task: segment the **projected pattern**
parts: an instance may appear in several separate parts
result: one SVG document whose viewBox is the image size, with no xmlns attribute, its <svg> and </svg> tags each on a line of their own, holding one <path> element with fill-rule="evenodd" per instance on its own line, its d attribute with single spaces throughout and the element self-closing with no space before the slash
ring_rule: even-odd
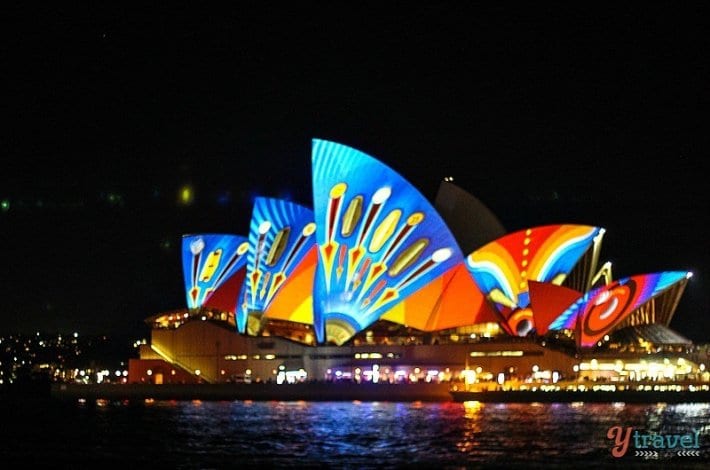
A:
<svg viewBox="0 0 710 470">
<path fill-rule="evenodd" d="M 510 334 L 523 336 L 535 327 L 534 312 L 530 303 L 528 281 L 536 281 L 560 285 L 600 232 L 600 228 L 581 225 L 547 225 L 523 230 L 509 234 L 476 250 L 467 257 L 467 265 L 476 282 L 495 305 L 499 313 L 502 327 Z"/>
<path fill-rule="evenodd" d="M 228 234 L 197 234 L 195 235 L 184 235 L 182 241 L 182 259 L 187 305 L 189 309 L 199 308 L 205 306 L 213 295 L 237 272 L 246 265 L 248 246 L 247 238 L 241 236 Z"/>
<path fill-rule="evenodd" d="M 355 149 L 336 143 L 314 139 L 312 149 L 313 185 L 319 255 L 314 288 L 314 326 L 318 341 L 340 344 L 371 324 L 395 304 L 462 261 L 463 257 L 453 237 L 435 210 L 421 194 L 397 173 L 377 160 Z"/>
<path fill-rule="evenodd" d="M 583 295 L 554 321 L 550 325 L 550 330 L 575 329 L 575 334 L 578 344 L 583 347 L 591 347 L 617 324 L 643 304 L 660 294 L 671 286 L 687 277 L 687 272 L 670 271 L 650 274 L 637 275 L 620 279 L 606 286 L 589 291 Z"/>
<path fill-rule="evenodd" d="M 304 268 L 298 266 L 305 260 L 309 259 L 312 266 L 315 262 L 315 256 L 306 256 L 309 251 L 315 251 L 315 225 L 312 211 L 295 203 L 279 199 L 257 197 L 254 202 L 250 226 L 247 274 L 238 300 L 236 320 L 238 332 L 258 335 L 260 328 L 260 319 L 268 310 L 270 305 L 288 282 L 293 272 Z M 311 290 L 301 290 L 302 297 L 309 297 Z M 302 320 L 310 324 L 313 315 Z"/>
<path fill-rule="evenodd" d="M 471 325 L 479 323 L 499 322 L 493 307 L 475 283 L 467 269 L 465 263 L 461 262 L 443 275 L 436 278 L 397 304 L 379 318 L 425 331 L 433 331 Z"/>
</svg>

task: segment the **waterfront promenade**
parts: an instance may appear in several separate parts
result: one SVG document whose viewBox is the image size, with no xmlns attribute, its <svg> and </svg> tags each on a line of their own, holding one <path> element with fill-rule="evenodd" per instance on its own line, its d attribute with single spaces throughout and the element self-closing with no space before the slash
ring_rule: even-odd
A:
<svg viewBox="0 0 710 470">
<path fill-rule="evenodd" d="M 358 384 L 341 382 L 304 382 L 293 384 L 261 383 L 184 384 L 72 384 L 57 383 L 51 385 L 51 396 L 60 399 L 88 399 L 129 400 L 144 399 L 167 400 L 243 400 L 266 401 L 272 400 L 287 401 L 303 400 L 308 401 L 426 401 L 433 402 L 452 401 L 450 383 L 417 383 L 411 384 L 365 383 Z"/>
<path fill-rule="evenodd" d="M 406 384 L 326 382 L 304 382 L 293 384 L 260 383 L 184 384 L 75 384 L 56 383 L 51 385 L 51 397 L 64 400 L 95 399 L 118 400 L 196 400 L 213 401 L 217 400 L 286 401 L 382 401 L 402 402 L 423 401 L 431 402 L 472 401 L 511 403 L 589 402 L 598 403 L 626 402 L 631 403 L 710 403 L 710 392 L 706 387 L 676 389 L 671 387 L 644 390 L 630 387 L 615 390 L 586 388 L 582 389 L 551 388 L 545 389 L 465 389 L 451 383 L 410 383 Z"/>
</svg>

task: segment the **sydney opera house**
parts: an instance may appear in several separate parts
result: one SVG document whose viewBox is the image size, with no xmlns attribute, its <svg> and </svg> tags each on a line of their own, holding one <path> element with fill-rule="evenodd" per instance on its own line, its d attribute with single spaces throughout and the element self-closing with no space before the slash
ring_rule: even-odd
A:
<svg viewBox="0 0 710 470">
<path fill-rule="evenodd" d="M 704 362 L 692 353 L 693 343 L 668 327 L 692 273 L 678 270 L 635 274 L 615 279 L 602 251 L 603 227 L 569 224 L 535 226 L 508 233 L 493 213 L 475 197 L 444 178 L 432 204 L 401 175 L 377 159 L 347 145 L 316 139 L 312 141 L 312 203 L 308 207 L 285 200 L 257 196 L 246 234 L 200 233 L 182 236 L 182 259 L 186 305 L 147 319 L 152 328 L 150 342 L 140 347 L 140 358 L 129 360 L 129 381 L 136 383 L 183 383 L 339 381 L 400 383 L 466 381 L 481 383 L 548 383 L 586 379 L 605 383 L 656 380 L 680 380 L 707 376 Z"/>
</svg>

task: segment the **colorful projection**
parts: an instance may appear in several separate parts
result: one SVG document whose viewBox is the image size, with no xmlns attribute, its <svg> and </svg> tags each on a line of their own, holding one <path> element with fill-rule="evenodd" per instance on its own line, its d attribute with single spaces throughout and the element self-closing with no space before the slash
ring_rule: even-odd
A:
<svg viewBox="0 0 710 470">
<path fill-rule="evenodd" d="M 193 309 L 213 306 L 219 308 L 224 307 L 226 297 L 231 300 L 225 311 L 234 311 L 233 299 L 241 286 L 247 259 L 248 243 L 246 238 L 241 236 L 228 234 L 197 234 L 195 235 L 184 235 L 182 241 L 182 257 L 183 271 L 188 308 Z"/>
<path fill-rule="evenodd" d="M 534 313 L 534 327 L 538 335 L 544 335 L 549 331 L 549 326 L 555 319 L 581 296 L 582 292 L 564 286 L 560 286 L 550 283 L 543 283 L 530 280 L 528 284 L 531 305 Z"/>
<path fill-rule="evenodd" d="M 544 335 L 550 330 L 571 329 L 580 347 L 590 347 L 641 306 L 690 274 L 672 271 L 628 277 L 583 294 L 563 285 L 582 257 L 600 242 L 605 229 L 585 225 L 565 224 L 538 226 L 505 235 L 486 243 L 504 229 L 482 204 L 447 182 L 436 200 L 462 241 L 470 245 L 487 244 L 464 256 L 451 231 L 438 211 L 402 176 L 375 158 L 353 148 L 326 140 L 312 139 L 313 210 L 282 199 L 257 197 L 254 201 L 248 237 L 229 234 L 198 234 L 182 236 L 182 263 L 188 309 L 215 309 L 233 314 L 238 332 L 251 335 L 307 332 L 307 344 L 313 344 L 312 327 L 318 344 L 342 344 L 380 319 L 428 332 L 495 322 L 511 336 Z M 596 250 L 588 269 L 596 269 Z M 481 233 L 471 233 L 482 224 Z"/>
<path fill-rule="evenodd" d="M 261 328 L 261 319 L 265 316 L 272 318 L 307 323 L 313 322 L 311 295 L 317 255 L 314 234 L 316 229 L 311 210 L 297 204 L 279 199 L 257 197 L 254 202 L 249 234 L 249 245 L 247 275 L 237 302 L 236 324 L 239 332 L 254 335 L 258 334 Z M 277 309 L 271 310 L 272 302 L 283 294 L 287 300 L 279 304 Z M 292 288 L 288 287 L 294 281 Z"/>
<path fill-rule="evenodd" d="M 329 342 L 340 344 L 371 324 L 396 304 L 463 261 L 463 256 L 448 228 L 428 201 L 410 184 L 396 172 L 369 155 L 338 143 L 315 139 L 312 143 L 312 167 L 315 222 L 319 256 L 313 295 L 314 326 L 319 343 Z"/>
<path fill-rule="evenodd" d="M 523 336 L 535 328 L 535 314 L 530 302 L 528 281 L 534 281 L 561 285 L 575 265 L 592 244 L 595 238 L 604 231 L 600 228 L 582 225 L 547 225 L 519 231 L 506 235 L 484 246 L 470 254 L 466 259 L 468 268 L 479 287 L 485 292 L 489 300 L 494 303 L 500 315 L 501 325 L 509 334 Z"/>
<path fill-rule="evenodd" d="M 657 273 L 632 276 L 615 281 L 608 285 L 587 292 L 559 316 L 550 326 L 550 330 L 574 329 L 578 345 L 582 347 L 589 347 L 593 346 L 616 325 L 632 312 L 673 285 L 688 277 L 688 272 L 670 271 Z"/>
<path fill-rule="evenodd" d="M 470 275 L 463 261 L 456 266 L 410 295 L 379 318 L 414 328 L 423 331 L 434 331 L 482 323 L 499 322 L 493 307 L 487 300 Z"/>
</svg>

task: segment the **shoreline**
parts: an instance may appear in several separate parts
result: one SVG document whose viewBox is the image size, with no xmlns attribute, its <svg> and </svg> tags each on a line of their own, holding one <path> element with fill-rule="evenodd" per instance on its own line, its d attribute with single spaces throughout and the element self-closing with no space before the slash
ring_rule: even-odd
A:
<svg viewBox="0 0 710 470">
<path fill-rule="evenodd" d="M 250 384 L 239 383 L 209 384 L 79 384 L 52 383 L 48 394 L 51 398 L 65 401 L 70 400 L 191 400 L 214 401 L 230 400 L 261 401 L 379 401 L 411 402 L 415 401 L 438 402 L 458 402 L 473 401 L 497 403 L 570 403 L 574 402 L 607 403 L 623 402 L 628 403 L 710 403 L 710 391 L 648 391 L 626 390 L 617 391 L 567 390 L 548 391 L 506 390 L 466 391 L 453 389 L 449 383 L 381 384 L 364 383 L 360 384 L 324 382 L 308 382 L 293 384 L 260 383 Z"/>
<path fill-rule="evenodd" d="M 465 391 L 450 391 L 454 402 L 476 401 L 483 402 L 512 403 L 572 403 L 576 402 L 597 403 L 614 403 L 618 402 L 638 404 L 669 403 L 710 403 L 710 391 L 641 391 L 633 390 L 611 391 L 568 391 L 564 390 L 552 391 L 508 390 Z"/>
<path fill-rule="evenodd" d="M 59 384 L 51 384 L 50 397 L 64 400 L 93 399 L 124 400 L 210 400 L 293 401 L 418 401 L 441 402 L 453 400 L 450 393 L 451 386 L 447 383 L 392 384 L 388 383 L 377 384 L 367 383 L 362 384 L 321 382 L 307 382 L 294 384 L 261 383 L 187 384 Z"/>
</svg>

